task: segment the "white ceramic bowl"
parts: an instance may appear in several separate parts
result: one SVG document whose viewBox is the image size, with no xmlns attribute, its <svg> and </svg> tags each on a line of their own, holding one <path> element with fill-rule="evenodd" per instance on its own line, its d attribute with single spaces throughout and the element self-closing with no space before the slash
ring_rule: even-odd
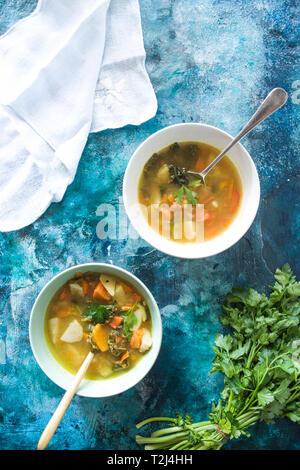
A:
<svg viewBox="0 0 300 470">
<path fill-rule="evenodd" d="M 160 313 L 157 305 L 152 295 L 145 285 L 136 277 L 122 268 L 111 265 L 99 263 L 89 263 L 72 267 L 55 276 L 52 280 L 47 283 L 38 296 L 35 302 L 31 312 L 29 331 L 30 333 L 30 341 L 33 353 L 38 363 L 42 369 L 51 380 L 64 389 L 68 388 L 75 377 L 65 369 L 55 360 L 48 347 L 44 331 L 44 325 L 46 310 L 49 303 L 55 293 L 65 282 L 73 277 L 76 272 L 85 272 L 89 271 L 107 273 L 118 277 L 130 283 L 139 291 L 146 301 L 150 309 L 152 320 L 152 335 L 153 343 L 152 347 L 133 368 L 116 377 L 110 379 L 96 380 L 90 380 L 84 379 L 79 387 L 77 394 L 82 396 L 93 397 L 106 397 L 121 393 L 137 384 L 149 372 L 155 361 L 159 353 L 162 337 L 162 326 Z"/>
<path fill-rule="evenodd" d="M 201 258 L 215 255 L 227 249 L 233 245 L 247 232 L 253 221 L 258 209 L 260 197 L 260 185 L 256 168 L 250 156 L 244 147 L 238 142 L 227 154 L 238 169 L 242 185 L 242 197 L 240 209 L 232 224 L 221 234 L 214 239 L 204 242 L 179 243 L 163 237 L 149 226 L 138 202 L 138 184 L 145 164 L 153 154 L 175 142 L 197 141 L 206 143 L 222 150 L 234 138 L 224 131 L 209 125 L 198 123 L 184 123 L 167 127 L 153 134 L 141 144 L 132 156 L 125 172 L 123 184 L 123 198 L 126 211 L 132 224 L 142 238 L 157 249 L 169 255 L 185 258 Z"/>
</svg>

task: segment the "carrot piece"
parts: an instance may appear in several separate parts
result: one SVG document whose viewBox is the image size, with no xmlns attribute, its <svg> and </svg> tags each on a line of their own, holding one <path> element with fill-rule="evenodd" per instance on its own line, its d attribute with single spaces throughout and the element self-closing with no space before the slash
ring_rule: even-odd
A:
<svg viewBox="0 0 300 470">
<path fill-rule="evenodd" d="M 146 198 L 142 193 L 139 193 L 139 202 L 144 205 L 147 205 L 149 201 Z"/>
<path fill-rule="evenodd" d="M 142 339 L 144 334 L 143 330 L 139 328 L 139 329 L 134 330 L 130 341 L 130 346 L 134 349 L 139 349 L 142 343 Z"/>
<path fill-rule="evenodd" d="M 197 161 L 195 165 L 195 171 L 201 172 L 205 167 L 205 164 L 202 157 L 198 157 Z"/>
<path fill-rule="evenodd" d="M 122 356 L 120 360 L 121 363 L 129 357 L 129 353 L 127 350 Z"/>
<path fill-rule="evenodd" d="M 171 211 L 169 206 L 165 204 L 161 206 L 160 209 L 159 208 L 161 214 L 164 219 L 171 220 L 173 217 L 174 213 Z"/>
<path fill-rule="evenodd" d="M 109 326 L 110 326 L 115 329 L 117 329 L 124 320 L 124 318 L 120 316 L 114 316 L 110 322 L 109 321 Z"/>
<path fill-rule="evenodd" d="M 104 352 L 108 350 L 108 335 L 107 331 L 102 325 L 98 323 L 93 329 L 92 334 L 93 339 L 100 350 L 100 351 Z"/>
<path fill-rule="evenodd" d="M 115 339 L 115 341 L 117 344 L 125 339 L 124 338 L 123 336 L 116 336 Z"/>
<path fill-rule="evenodd" d="M 68 286 L 67 286 L 63 288 L 58 297 L 59 300 L 61 301 L 70 300 L 71 298 L 71 294 L 70 290 Z"/>
<path fill-rule="evenodd" d="M 236 188 L 233 188 L 230 204 L 229 209 L 230 212 L 233 213 L 235 212 L 239 204 L 240 196 L 240 195 Z"/>
<path fill-rule="evenodd" d="M 62 318 L 70 316 L 72 314 L 73 310 L 71 305 L 67 306 L 62 306 L 62 307 L 57 309 L 57 317 Z"/>
<path fill-rule="evenodd" d="M 200 205 L 201 204 L 207 204 L 213 200 L 214 200 L 215 197 L 210 189 L 206 187 L 201 187 L 200 191 L 199 192 L 199 197 L 198 197 Z"/>
<path fill-rule="evenodd" d="M 121 281 L 120 283 L 124 290 L 127 294 L 132 292 L 132 288 L 127 284 Z"/>
<path fill-rule="evenodd" d="M 139 302 L 143 299 L 142 298 L 139 294 L 135 293 L 133 293 L 132 297 L 134 304 L 135 302 Z"/>
<path fill-rule="evenodd" d="M 88 282 L 84 279 L 82 279 L 81 284 L 81 285 L 83 289 L 84 295 L 86 295 L 86 296 L 90 294 L 90 288 Z"/>
<path fill-rule="evenodd" d="M 99 282 L 96 286 L 93 293 L 93 298 L 96 299 L 100 300 L 101 299 L 108 301 L 111 299 L 111 296 L 103 285 L 102 282 Z"/>
<path fill-rule="evenodd" d="M 168 201 L 168 195 L 169 194 L 165 193 L 162 198 L 161 201 L 161 203 L 167 203 Z"/>
<path fill-rule="evenodd" d="M 127 311 L 131 309 L 133 305 L 132 304 L 130 305 L 123 305 L 121 308 L 122 311 Z"/>
<path fill-rule="evenodd" d="M 170 210 L 175 211 L 173 212 L 178 211 L 182 211 L 182 205 L 176 202 L 172 202 L 174 203 L 170 206 Z"/>
<path fill-rule="evenodd" d="M 89 281 L 88 284 L 89 288 L 88 295 L 91 297 L 93 297 L 93 295 L 95 288 L 97 285 L 97 281 Z"/>
<path fill-rule="evenodd" d="M 204 210 L 204 221 L 210 220 L 214 219 L 217 215 L 217 212 L 215 211 L 208 211 Z"/>
</svg>

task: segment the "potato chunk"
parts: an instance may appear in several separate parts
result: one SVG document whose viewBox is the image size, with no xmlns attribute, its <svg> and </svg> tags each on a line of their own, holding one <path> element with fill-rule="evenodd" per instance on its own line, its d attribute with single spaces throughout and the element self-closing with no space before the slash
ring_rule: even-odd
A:
<svg viewBox="0 0 300 470">
<path fill-rule="evenodd" d="M 160 184 L 165 184 L 169 183 L 170 180 L 169 169 L 167 164 L 163 164 L 160 168 L 157 173 L 157 177 Z"/>
<path fill-rule="evenodd" d="M 188 220 L 184 221 L 184 234 L 185 238 L 189 240 L 193 240 L 195 238 L 196 234 L 195 223 L 194 221 L 193 221 Z"/>
<path fill-rule="evenodd" d="M 143 333 L 142 341 L 141 345 L 139 349 L 140 352 L 143 353 L 150 349 L 152 345 L 152 339 L 151 334 L 148 329 L 144 328 L 143 329 Z"/>
<path fill-rule="evenodd" d="M 117 284 L 115 290 L 114 297 L 114 299 L 120 307 L 126 304 L 128 300 L 128 297 L 122 285 L 118 283 Z"/>
<path fill-rule="evenodd" d="M 103 359 L 100 364 L 100 375 L 103 377 L 107 377 L 112 374 L 112 365 L 110 362 L 110 361 Z"/>
<path fill-rule="evenodd" d="M 75 299 L 76 299 L 80 300 L 84 298 L 84 291 L 82 287 L 77 283 L 70 283 L 69 285 L 72 297 Z"/>
<path fill-rule="evenodd" d="M 73 320 L 69 325 L 61 337 L 61 340 L 68 343 L 72 343 L 81 341 L 83 336 L 83 329 L 79 322 L 77 320 Z"/>
<path fill-rule="evenodd" d="M 106 274 L 101 274 L 100 276 L 100 280 L 103 285 L 108 292 L 111 296 L 114 296 L 115 292 L 116 283 L 116 279 Z"/>
<path fill-rule="evenodd" d="M 79 369 L 79 368 L 82 364 L 86 356 L 86 354 L 78 348 L 72 344 L 67 342 L 64 346 L 64 352 L 67 357 L 68 357 L 68 361 L 74 368 Z"/>
<path fill-rule="evenodd" d="M 134 314 L 136 318 L 136 322 L 132 329 L 133 331 L 141 327 L 142 322 L 146 321 L 147 317 L 146 311 L 143 305 L 139 304 L 136 307 L 135 311 L 134 309 Z"/>
<path fill-rule="evenodd" d="M 49 320 L 49 331 L 52 342 L 55 344 L 59 341 L 60 337 L 61 326 L 61 322 L 60 318 L 56 317 L 54 317 Z"/>
<path fill-rule="evenodd" d="M 159 186 L 154 184 L 150 189 L 150 198 L 151 204 L 160 204 L 161 200 L 161 192 Z"/>
</svg>

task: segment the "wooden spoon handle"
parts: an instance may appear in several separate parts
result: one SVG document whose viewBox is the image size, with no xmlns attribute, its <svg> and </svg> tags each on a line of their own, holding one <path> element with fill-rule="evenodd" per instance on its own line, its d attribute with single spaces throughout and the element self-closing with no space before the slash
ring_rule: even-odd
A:
<svg viewBox="0 0 300 470">
<path fill-rule="evenodd" d="M 94 356 L 95 353 L 89 352 L 76 375 L 69 389 L 67 390 L 50 420 L 42 434 L 37 447 L 38 450 L 42 450 L 46 448 L 57 428 L 72 399 L 90 364 Z"/>
</svg>

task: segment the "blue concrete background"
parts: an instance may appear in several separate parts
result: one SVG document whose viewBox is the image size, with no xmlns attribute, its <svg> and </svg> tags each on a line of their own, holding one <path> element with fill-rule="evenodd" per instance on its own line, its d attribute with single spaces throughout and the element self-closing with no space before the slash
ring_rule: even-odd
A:
<svg viewBox="0 0 300 470">
<path fill-rule="evenodd" d="M 273 270 L 287 261 L 300 278 L 299 248 L 299 135 L 300 69 L 295 66 L 299 46 L 297 30 L 299 14 L 295 1 L 271 0 L 200 0 L 140 0 L 148 70 L 159 101 L 157 116 L 139 127 L 131 126 L 90 135 L 74 182 L 68 189 L 62 202 L 54 205 L 34 224 L 17 232 L 0 234 L 0 449 L 34 449 L 44 428 L 62 396 L 62 390 L 51 382 L 36 363 L 29 345 L 28 326 L 31 307 L 39 291 L 54 274 L 74 264 L 91 261 L 113 262 L 131 271 L 141 278 L 152 291 L 161 309 L 164 331 L 163 345 L 156 365 L 140 384 L 122 395 L 104 399 L 75 398 L 50 444 L 50 449 L 128 449 L 139 448 L 135 443 L 135 423 L 146 417 L 156 415 L 173 415 L 178 411 L 189 412 L 197 419 L 205 419 L 213 400 L 217 400 L 222 386 L 222 376 L 209 376 L 213 354 L 211 348 L 216 333 L 222 331 L 218 317 L 225 294 L 233 286 L 251 286 L 260 290 L 271 284 Z M 288 104 L 243 141 L 252 156 L 260 174 L 262 193 L 260 210 L 250 230 L 236 245 L 224 253 L 206 260 L 180 260 L 163 255 L 141 240 L 99 240 L 96 235 L 97 218 L 96 209 L 103 201 L 117 204 L 121 191 L 123 174 L 131 154 L 146 137 L 164 126 L 181 122 L 200 121 L 217 126 L 234 135 L 273 86 L 283 86 L 290 94 Z M 252 428 L 252 437 L 229 443 L 226 448 L 243 449 L 300 449 L 300 428 L 286 419 L 270 426 L 261 423 Z M 0 33 L 34 9 L 36 0 L 0 0 Z"/>
</svg>

